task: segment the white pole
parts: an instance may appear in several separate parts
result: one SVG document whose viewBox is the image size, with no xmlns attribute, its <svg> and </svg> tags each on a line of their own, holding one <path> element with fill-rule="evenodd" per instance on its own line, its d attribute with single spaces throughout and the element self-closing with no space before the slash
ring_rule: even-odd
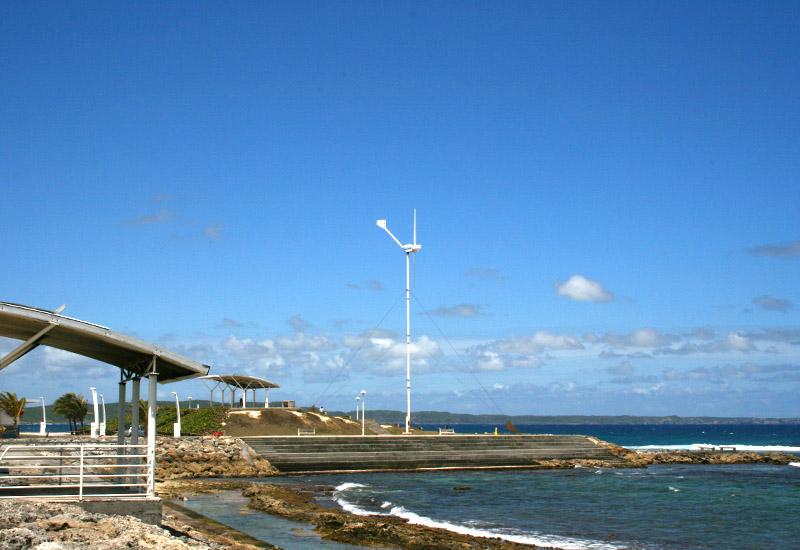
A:
<svg viewBox="0 0 800 550">
<path fill-rule="evenodd" d="M 106 423 L 106 411 L 104 397 L 101 393 L 99 396 L 102 404 L 102 419 L 100 423 L 100 427 L 99 432 L 100 437 L 105 437 L 106 433 L 105 429 Z"/>
<path fill-rule="evenodd" d="M 177 416 L 177 422 L 173 424 L 174 437 L 178 439 L 181 435 L 181 419 L 179 398 L 177 392 L 171 392 L 171 394 L 175 396 Z"/>
<path fill-rule="evenodd" d="M 192 409 L 192 396 L 189 396 L 187 397 L 189 402 L 188 408 L 191 409 Z"/>
<path fill-rule="evenodd" d="M 356 410 L 355 408 L 356 415 L 356 419 L 354 420 L 358 421 L 359 419 L 360 401 L 360 397 L 356 396 L 355 401 L 356 399 Z"/>
<path fill-rule="evenodd" d="M 97 438 L 98 431 L 99 425 L 98 418 L 99 414 L 97 400 L 97 393 L 96 388 L 92 387 L 91 386 L 90 391 L 92 395 L 93 407 L 93 421 L 90 426 L 90 438 Z"/>
<path fill-rule="evenodd" d="M 365 434 L 365 400 L 366 392 L 367 391 L 363 390 L 360 393 L 361 397 L 362 411 L 361 415 L 362 427 L 362 436 L 366 435 Z"/>
<path fill-rule="evenodd" d="M 138 441 L 140 422 L 139 414 L 140 404 L 140 384 L 141 380 L 140 377 L 135 377 L 132 382 L 131 397 L 131 434 L 130 445 L 137 445 Z"/>
<path fill-rule="evenodd" d="M 40 435 L 44 436 L 47 434 L 46 429 L 46 413 L 44 397 L 42 396 L 40 397 L 42 409 L 42 421 L 40 424 Z"/>
<path fill-rule="evenodd" d="M 411 378 L 410 355 L 411 332 L 410 319 L 410 253 L 406 251 L 406 365 L 407 369 L 406 380 L 407 405 L 406 426 L 405 433 L 410 435 L 411 409 Z"/>
</svg>

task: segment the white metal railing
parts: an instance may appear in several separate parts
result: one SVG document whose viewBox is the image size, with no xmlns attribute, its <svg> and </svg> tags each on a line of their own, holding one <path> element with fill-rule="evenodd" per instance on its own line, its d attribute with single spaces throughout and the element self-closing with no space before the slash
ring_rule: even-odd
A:
<svg viewBox="0 0 800 550">
<path fill-rule="evenodd" d="M 142 499 L 152 497 L 153 479 L 154 472 L 152 456 L 146 444 L 90 444 L 36 445 L 22 445 L 16 444 L 0 446 L 0 498 L 31 498 L 81 500 L 96 497 L 110 497 L 132 499 Z"/>
</svg>

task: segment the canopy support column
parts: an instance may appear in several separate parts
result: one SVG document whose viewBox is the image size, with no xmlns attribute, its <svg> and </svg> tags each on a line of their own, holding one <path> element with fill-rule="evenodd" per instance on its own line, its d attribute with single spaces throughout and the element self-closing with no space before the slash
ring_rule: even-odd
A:
<svg viewBox="0 0 800 550">
<path fill-rule="evenodd" d="M 126 382 L 125 381 L 120 381 L 118 387 L 118 411 L 117 445 L 121 445 L 124 444 L 125 416 Z"/>
<path fill-rule="evenodd" d="M 155 456 L 156 434 L 157 378 L 159 377 L 156 371 L 156 357 L 154 356 L 151 362 L 151 368 L 148 374 L 148 408 L 147 441 L 148 471 L 147 495 L 150 497 L 155 497 Z"/>
</svg>

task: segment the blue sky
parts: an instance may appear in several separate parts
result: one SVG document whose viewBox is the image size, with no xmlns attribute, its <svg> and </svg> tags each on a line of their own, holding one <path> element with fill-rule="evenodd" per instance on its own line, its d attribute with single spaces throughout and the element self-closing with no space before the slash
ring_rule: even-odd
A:
<svg viewBox="0 0 800 550">
<path fill-rule="evenodd" d="M 420 251 L 416 267 L 414 409 L 543 414 L 677 414 L 800 416 L 800 216 L 800 102 L 800 4 L 739 2 L 421 3 L 174 3 L 61 4 L 7 3 L 0 7 L 0 230 L 3 258 L 0 300 L 53 308 L 66 302 L 68 314 L 154 341 L 213 365 L 215 371 L 262 375 L 283 385 L 273 396 L 346 409 L 359 389 L 369 391 L 369 406 L 404 407 L 402 354 L 404 262 L 402 253 L 373 222 L 384 217 L 402 240 L 410 237 L 412 208 L 418 208 Z M 41 348 L 0 375 L 0 389 L 55 397 L 65 390 L 87 392 L 80 372 L 89 372 L 106 394 L 115 395 L 116 369 Z M 202 385 L 186 382 L 159 389 L 203 396 Z M 0 352 L 16 344 L 0 338 Z"/>
</svg>

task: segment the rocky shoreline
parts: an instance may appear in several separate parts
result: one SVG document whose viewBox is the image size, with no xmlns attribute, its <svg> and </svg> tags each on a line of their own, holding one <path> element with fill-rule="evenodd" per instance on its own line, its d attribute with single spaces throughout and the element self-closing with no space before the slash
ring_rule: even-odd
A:
<svg viewBox="0 0 800 550">
<path fill-rule="evenodd" d="M 252 484 L 242 493 L 250 499 L 249 506 L 254 509 L 296 521 L 313 524 L 322 538 L 365 547 L 398 548 L 410 550 L 469 550 L 473 549 L 502 550 L 530 549 L 544 547 L 510 542 L 495 538 L 474 537 L 436 528 L 411 524 L 406 519 L 390 516 L 359 516 L 340 510 L 323 507 L 315 501 L 314 495 L 301 487 L 291 487 L 263 484 Z"/>
<path fill-rule="evenodd" d="M 129 548 L 171 550 L 223 549 L 228 547 L 216 543 L 208 544 L 142 522 L 129 516 L 120 516 L 86 512 L 77 505 L 48 502 L 14 501 L 0 501 L 0 517 L 4 518 L 0 532 L 0 548 L 51 550 L 61 549 L 76 550 L 90 547 L 100 550 Z"/>
<path fill-rule="evenodd" d="M 322 538 L 366 547 L 447 550 L 488 549 L 512 550 L 537 547 L 493 538 L 475 537 L 437 528 L 415 525 L 397 517 L 355 515 L 331 506 L 324 506 L 318 497 L 330 493 L 334 488 L 249 483 L 236 478 L 273 476 L 279 473 L 240 439 L 232 437 L 158 438 L 157 493 L 166 501 L 162 528 L 149 525 L 133 518 L 91 513 L 71 504 L 16 501 L 0 501 L 0 516 L 6 520 L 0 528 L 0 548 L 30 548 L 45 550 L 85 548 L 91 546 L 101 550 L 122 548 L 171 550 L 232 548 L 246 550 L 277 547 L 250 537 L 182 507 L 179 503 L 181 498 L 194 493 L 235 489 L 244 492 L 251 508 L 292 520 L 311 524 Z M 659 464 L 786 464 L 799 460 L 796 456 L 783 453 L 765 453 L 726 451 L 634 451 L 598 440 L 623 462 L 623 467 L 643 468 Z M 545 460 L 531 464 L 531 468 L 620 467 L 620 463 L 580 460 Z"/>
</svg>

